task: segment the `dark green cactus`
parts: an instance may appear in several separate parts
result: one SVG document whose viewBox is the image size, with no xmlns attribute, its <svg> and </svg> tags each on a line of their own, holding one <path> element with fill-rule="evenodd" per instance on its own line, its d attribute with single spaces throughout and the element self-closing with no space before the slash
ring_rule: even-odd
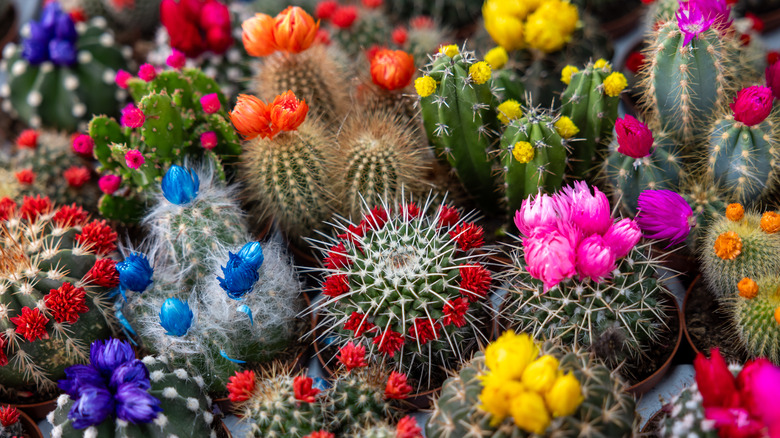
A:
<svg viewBox="0 0 780 438">
<path fill-rule="evenodd" d="M 479 16 L 483 2 L 479 0 L 389 0 L 384 2 L 386 13 L 404 18 L 410 18 L 422 15 L 431 17 L 436 23 L 453 28 L 459 28 L 472 22 Z"/>
<path fill-rule="evenodd" d="M 680 188 L 680 193 L 690 205 L 696 219 L 696 226 L 692 228 L 686 243 L 690 249 L 696 250 L 703 236 L 711 223 L 716 220 L 722 217 L 727 204 L 722 193 L 705 179 L 700 174 L 699 178 L 686 177 L 681 183 Z"/>
<path fill-rule="evenodd" d="M 375 46 L 383 47 L 389 44 L 391 28 L 392 25 L 386 15 L 379 10 L 373 10 L 365 8 L 357 8 L 357 19 L 347 28 L 334 28 L 332 32 L 333 40 L 339 44 L 344 50 L 348 54 L 355 59 L 360 59 L 367 50 Z"/>
</svg>

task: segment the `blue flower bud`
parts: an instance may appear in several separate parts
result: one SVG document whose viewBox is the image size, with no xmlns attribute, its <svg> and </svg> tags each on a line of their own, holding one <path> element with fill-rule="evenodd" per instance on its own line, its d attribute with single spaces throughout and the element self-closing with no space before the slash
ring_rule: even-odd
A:
<svg viewBox="0 0 780 438">
<path fill-rule="evenodd" d="M 49 38 L 53 35 L 56 25 L 57 20 L 60 15 L 65 15 L 60 6 L 59 2 L 50 2 L 50 3 L 44 7 L 39 22 L 46 30 L 48 32 Z"/>
<path fill-rule="evenodd" d="M 252 290 L 255 282 L 259 280 L 258 268 L 254 267 L 251 263 L 246 263 L 239 255 L 229 252 L 229 260 L 225 267 L 221 267 L 224 277 L 225 278 L 217 277 L 220 285 L 227 293 L 231 299 L 239 299 Z"/>
<path fill-rule="evenodd" d="M 41 64 L 49 59 L 49 49 L 48 44 L 49 38 L 47 33 L 43 26 L 35 22 L 30 22 L 30 37 L 23 42 L 22 53 L 23 58 L 33 65 Z"/>
<path fill-rule="evenodd" d="M 75 64 L 77 60 L 77 50 L 75 44 L 66 40 L 54 39 L 50 41 L 48 46 L 49 50 L 49 56 L 54 64 L 62 66 L 67 66 Z"/>
<path fill-rule="evenodd" d="M 58 382 L 59 388 L 70 396 L 74 400 L 79 397 L 80 390 L 89 386 L 94 386 L 101 387 L 105 385 L 105 380 L 98 370 L 89 365 L 77 364 L 64 369 L 66 378 Z"/>
<path fill-rule="evenodd" d="M 75 25 L 71 17 L 67 14 L 63 13 L 56 17 L 53 38 L 67 41 L 73 43 L 77 42 L 78 34 L 76 30 Z"/>
<path fill-rule="evenodd" d="M 238 253 L 238 255 L 243 261 L 243 262 L 256 269 L 258 269 L 262 266 L 264 259 L 263 250 L 260 242 L 253 241 L 248 243 L 244 245 Z"/>
<path fill-rule="evenodd" d="M 74 429 L 84 429 L 90 426 L 97 425 L 102 423 L 109 418 L 114 411 L 114 398 L 108 389 L 103 387 L 87 386 L 80 391 L 80 397 L 73 404 L 67 418 L 73 420 L 72 425 Z"/>
<path fill-rule="evenodd" d="M 153 270 L 144 254 L 133 252 L 125 258 L 125 260 L 116 264 L 116 268 L 119 273 L 120 286 L 128 290 L 141 293 L 145 291 L 148 286 L 152 283 Z"/>
<path fill-rule="evenodd" d="M 131 383 L 126 383 L 119 386 L 114 398 L 116 403 L 116 412 L 117 418 L 134 424 L 143 423 L 148 423 L 154 420 L 163 409 L 160 406 L 160 400 L 148 393 L 147 389 L 140 387 Z"/>
<path fill-rule="evenodd" d="M 189 170 L 177 165 L 172 165 L 163 177 L 161 185 L 163 194 L 168 201 L 177 205 L 182 205 L 190 202 L 197 196 L 199 188 L 199 179 L 197 175 L 193 170 Z"/>
<path fill-rule="evenodd" d="M 115 390 L 124 384 L 131 383 L 143 389 L 148 389 L 151 387 L 150 382 L 150 375 L 144 363 L 137 359 L 124 363 L 114 370 L 109 381 L 110 389 Z"/>
<path fill-rule="evenodd" d="M 172 336 L 184 336 L 190 328 L 194 316 L 186 301 L 175 298 L 169 298 L 162 305 L 159 315 L 162 327 L 167 330 L 167 335 Z"/>
<path fill-rule="evenodd" d="M 112 338 L 105 341 L 101 340 L 95 341 L 91 344 L 90 357 L 91 364 L 105 379 L 110 379 L 115 369 L 126 362 L 133 360 L 135 356 L 131 346 L 128 342 Z"/>
</svg>

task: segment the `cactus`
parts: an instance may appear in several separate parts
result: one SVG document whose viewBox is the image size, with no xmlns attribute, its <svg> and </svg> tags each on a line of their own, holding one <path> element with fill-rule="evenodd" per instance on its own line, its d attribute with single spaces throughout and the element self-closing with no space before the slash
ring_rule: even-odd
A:
<svg viewBox="0 0 780 438">
<path fill-rule="evenodd" d="M 121 187 L 113 194 L 107 194 L 102 197 L 99 204 L 101 214 L 108 218 L 132 223 L 138 221 L 143 213 L 151 192 L 155 190 L 163 175 L 172 164 L 181 164 L 187 159 L 206 157 L 218 164 L 221 160 L 230 162 L 236 159 L 241 150 L 238 136 L 227 119 L 226 100 L 215 82 L 200 70 L 186 68 L 182 70 L 171 70 L 158 73 L 150 82 L 135 78 L 128 80 L 128 88 L 139 107 L 130 111 L 140 111 L 142 115 L 135 128 L 123 127 L 113 118 L 96 115 L 89 124 L 89 134 L 95 143 L 94 154 L 101 164 L 100 172 L 121 176 Z M 215 93 L 219 101 L 219 110 L 206 113 L 200 99 Z M 208 132 L 214 133 L 214 144 L 206 146 L 202 136 Z M 130 163 L 128 154 L 135 154 L 140 157 L 140 163 Z"/>
<path fill-rule="evenodd" d="M 120 49 L 114 46 L 114 35 L 107 30 L 105 18 L 98 18 L 74 27 L 72 20 L 61 10 L 58 3 L 52 2 L 44 10 L 41 22 L 33 23 L 24 27 L 21 34 L 25 36 L 24 47 L 12 44 L 6 46 L 0 71 L 8 74 L 8 79 L 0 90 L 0 96 L 4 98 L 4 110 L 35 128 L 48 127 L 72 132 L 95 114 L 116 114 L 124 93 L 115 91 L 113 84 L 115 74 L 121 69 L 126 69 L 129 57 L 129 48 Z M 64 22 L 70 20 L 69 26 L 62 25 L 51 45 L 57 49 L 49 54 L 49 41 L 41 39 L 54 35 L 54 19 Z M 69 27 L 73 29 L 73 33 L 63 31 Z M 52 28 L 45 28 L 44 19 Z"/>
<path fill-rule="evenodd" d="M 740 291 L 739 295 L 732 292 L 731 297 L 726 302 L 739 342 L 751 358 L 764 357 L 776 364 L 780 364 L 780 310 L 780 278 L 775 271 L 771 276 L 755 278 L 757 289 L 753 295 Z"/>
<path fill-rule="evenodd" d="M 56 208 L 47 197 L 25 197 L 20 206 L 8 198 L 0 200 L 0 295 L 0 308 L 4 309 L 0 323 L 3 333 L 0 343 L 0 385 L 0 391 L 13 394 L 24 391 L 40 394 L 50 393 L 68 366 L 86 361 L 89 353 L 87 347 L 92 340 L 106 338 L 112 333 L 115 320 L 111 312 L 109 292 L 119 283 L 115 263 L 106 257 L 115 250 L 116 234 L 104 221 L 88 221 L 86 212 L 76 205 Z"/>
<path fill-rule="evenodd" d="M 24 432 L 22 423 L 19 417 L 20 416 L 19 412 L 16 408 L 9 405 L 4 406 L 0 406 L 0 438 L 11 438 L 23 436 L 23 432 Z M 3 11 L 3 6 L 1 1 L 0 4 L 0 15 Z"/>
<path fill-rule="evenodd" d="M 431 20 L 427 20 L 422 17 L 410 19 L 406 42 L 400 48 L 413 56 L 415 60 L 415 66 L 422 69 L 429 61 L 428 54 L 434 52 L 440 46 L 442 41 L 446 41 L 450 34 Z"/>
<path fill-rule="evenodd" d="M 702 240 L 700 254 L 702 275 L 710 292 L 717 298 L 724 298 L 734 295 L 738 282 L 747 277 L 756 280 L 760 278 L 780 272 L 780 260 L 777 256 L 780 252 L 780 234 L 776 232 L 770 233 L 761 228 L 762 215 L 746 211 L 742 217 L 722 217 L 712 222 Z"/>
<path fill-rule="evenodd" d="M 142 35 L 152 34 L 159 24 L 160 6 L 161 0 L 134 0 L 130 3 L 115 2 L 111 0 L 79 0 L 78 2 L 88 17 L 103 17 L 107 20 L 110 27 L 120 35 L 129 34 L 137 38 Z"/>
<path fill-rule="evenodd" d="M 133 401 L 137 401 L 143 397 L 148 404 L 133 405 L 128 409 L 134 421 L 123 419 L 129 413 L 123 412 L 119 408 L 115 418 L 113 410 L 103 421 L 96 421 L 92 416 L 96 417 L 106 408 L 94 400 L 82 401 L 86 397 L 80 394 L 78 389 L 68 390 L 57 399 L 57 407 L 46 418 L 53 427 L 52 436 L 64 438 L 113 437 L 136 437 L 167 438 L 173 436 L 184 438 L 217 437 L 216 431 L 212 430 L 214 417 L 210 411 L 211 400 L 203 391 L 204 377 L 189 373 L 184 369 L 172 367 L 164 357 L 145 356 L 141 361 L 130 356 L 128 361 L 107 372 L 117 375 L 132 366 L 134 370 L 142 369 L 142 379 L 146 379 L 137 391 L 143 394 L 133 393 Z M 116 400 L 128 400 L 112 393 L 110 389 L 102 388 L 109 397 L 114 396 Z M 83 420 L 83 416 L 92 419 L 89 425 L 75 424 L 79 420 Z M 138 419 L 147 408 L 152 413 L 146 418 Z M 135 380 L 131 383 L 124 383 L 120 388 L 139 382 Z M 156 411 L 149 406 L 157 406 Z M 70 384 L 67 380 L 60 383 Z M 121 406 L 121 402 L 117 401 L 116 405 Z M 87 382 L 79 381 L 81 385 Z M 130 345 L 125 343 L 128 350 Z"/>
<path fill-rule="evenodd" d="M 718 438 L 718 430 L 714 426 L 714 422 L 708 421 L 705 415 L 702 396 L 695 381 L 690 386 L 682 390 L 682 392 L 671 400 L 671 411 L 663 419 L 661 424 L 659 436 L 666 438 L 680 438 L 694 436 L 702 438 Z"/>
<path fill-rule="evenodd" d="M 575 347 L 573 351 L 566 347 L 546 341 L 541 347 L 541 354 L 551 355 L 560 361 L 560 370 L 572 373 L 580 383 L 585 399 L 577 410 L 571 415 L 554 418 L 547 430 L 551 436 L 578 437 L 584 429 L 597 436 L 622 437 L 632 436 L 636 415 L 634 410 L 635 404 L 633 397 L 625 391 L 627 384 L 617 375 L 586 351 Z M 426 436 L 430 438 L 445 438 L 475 435 L 488 438 L 536 436 L 521 429 L 508 419 L 494 425 L 492 415 L 480 409 L 480 395 L 483 389 L 482 375 L 487 371 L 486 358 L 482 353 L 463 365 L 458 374 L 445 382 L 441 394 L 435 401 L 433 414 L 426 427 Z"/>
<path fill-rule="evenodd" d="M 407 374 L 417 382 L 419 388 L 433 388 L 439 376 L 438 369 L 451 367 L 453 362 L 469 353 L 484 336 L 480 333 L 479 326 L 492 275 L 481 263 L 482 257 L 473 251 L 483 245 L 483 230 L 460 216 L 455 209 L 443 206 L 435 213 L 430 212 L 432 201 L 430 197 L 422 206 L 402 199 L 386 200 L 366 214 L 358 224 L 339 220 L 334 225 L 339 237 L 311 243 L 325 253 L 322 289 L 327 298 L 317 306 L 320 317 L 318 328 L 321 337 L 334 337 L 334 343 L 343 344 L 352 339 L 371 343 L 369 357 L 388 357 L 396 368 Z"/>
<path fill-rule="evenodd" d="M 706 178 L 689 178 L 684 179 L 681 183 L 680 188 L 680 194 L 684 197 L 691 207 L 696 219 L 696 226 L 692 229 L 687 241 L 688 247 L 695 251 L 698 246 L 704 233 L 712 222 L 722 217 L 726 207 L 726 203 L 723 194 L 715 187 L 705 182 Z"/>
<path fill-rule="evenodd" d="M 347 28 L 334 28 L 332 33 L 334 42 L 337 42 L 352 59 L 359 59 L 369 49 L 375 46 L 386 46 L 390 40 L 391 24 L 386 16 L 382 11 L 363 7 L 357 9 L 357 17 L 353 23 Z"/>
<path fill-rule="evenodd" d="M 409 438 L 422 438 L 422 430 L 413 417 L 409 415 L 403 418 L 394 426 L 385 421 L 376 422 L 359 428 L 353 433 L 344 435 L 347 438 L 396 438 L 400 437 Z"/>
<path fill-rule="evenodd" d="M 571 75 L 568 85 L 561 96 L 562 105 L 561 114 L 570 118 L 579 129 L 578 136 L 581 140 L 577 142 L 569 161 L 570 168 L 569 173 L 576 178 L 583 178 L 593 175 L 594 168 L 605 153 L 606 146 L 609 142 L 617 116 L 617 108 L 619 100 L 619 94 L 614 94 L 605 85 L 605 81 L 612 73 L 611 65 L 601 59 L 595 63 L 590 62 L 581 70 Z"/>
<path fill-rule="evenodd" d="M 388 14 L 395 15 L 404 18 L 409 18 L 422 15 L 429 16 L 436 22 L 442 25 L 454 28 L 460 28 L 474 21 L 475 17 L 479 16 L 483 2 L 479 0 L 437 0 L 433 1 L 421 0 L 389 0 L 384 2 L 384 7 Z"/>
</svg>

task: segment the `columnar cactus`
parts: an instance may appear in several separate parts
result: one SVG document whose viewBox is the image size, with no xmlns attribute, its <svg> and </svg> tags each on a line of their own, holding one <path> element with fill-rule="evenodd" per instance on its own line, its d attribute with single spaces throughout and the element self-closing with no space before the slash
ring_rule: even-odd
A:
<svg viewBox="0 0 780 438">
<path fill-rule="evenodd" d="M 780 364 L 780 278 L 777 273 L 754 279 L 747 277 L 738 284 L 737 289 L 727 302 L 734 326 L 739 342 L 750 357 L 764 357 L 776 364 Z"/>
<path fill-rule="evenodd" d="M 70 368 L 66 371 L 67 379 L 60 381 L 60 387 L 66 392 L 57 399 L 57 408 L 46 417 L 53 428 L 51 436 L 65 438 L 114 437 L 136 437 L 167 438 L 173 436 L 184 438 L 217 437 L 216 431 L 212 430 L 214 417 L 210 411 L 211 400 L 204 392 L 204 378 L 183 369 L 171 366 L 166 358 L 147 356 L 140 360 L 136 359 L 129 343 L 112 339 L 106 344 L 98 343 L 92 344 L 91 365 Z"/>
<path fill-rule="evenodd" d="M 727 204 L 723 193 L 711 184 L 707 182 L 706 178 L 694 178 L 688 177 L 681 182 L 680 193 L 689 204 L 692 210 L 695 215 L 696 225 L 691 231 L 687 244 L 691 249 L 696 250 L 702 237 L 712 222 L 722 217 Z"/>
<path fill-rule="evenodd" d="M 21 33 L 26 36 L 22 46 L 10 44 L 5 47 L 1 71 L 8 73 L 8 79 L 0 90 L 0 94 L 4 99 L 4 110 L 18 117 L 35 128 L 48 127 L 72 132 L 95 114 L 116 114 L 123 94 L 113 87 L 114 76 L 121 69 L 126 69 L 129 57 L 129 49 L 120 49 L 114 46 L 114 36 L 106 28 L 106 19 L 97 18 L 87 23 L 76 26 L 68 15 L 61 10 L 57 1 L 45 6 L 40 22 L 31 22 Z"/>
<path fill-rule="evenodd" d="M 44 394 L 52 391 L 68 366 L 87 361 L 88 346 L 93 340 L 106 338 L 111 334 L 115 323 L 109 293 L 119 283 L 114 261 L 107 257 L 116 249 L 117 234 L 103 221 L 88 221 L 86 212 L 76 205 L 56 207 L 47 197 L 25 197 L 21 205 L 8 198 L 0 200 L 0 307 L 0 330 L 0 390 L 6 393 L 20 391 Z"/>
</svg>

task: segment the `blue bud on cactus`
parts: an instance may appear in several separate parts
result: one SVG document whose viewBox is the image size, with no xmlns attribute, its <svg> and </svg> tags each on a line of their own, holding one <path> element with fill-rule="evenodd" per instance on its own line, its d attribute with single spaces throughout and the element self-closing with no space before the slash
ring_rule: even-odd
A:
<svg viewBox="0 0 780 438">
<path fill-rule="evenodd" d="M 32 65 L 36 65 L 49 60 L 48 43 L 49 39 L 45 29 L 41 24 L 34 22 L 30 22 L 30 37 L 23 42 L 22 57 Z"/>
<path fill-rule="evenodd" d="M 66 40 L 60 39 L 54 39 L 50 41 L 48 46 L 49 50 L 49 55 L 53 63 L 57 65 L 68 66 L 74 64 L 77 60 L 77 52 L 75 44 Z"/>
<path fill-rule="evenodd" d="M 72 43 L 76 42 L 78 38 L 78 34 L 76 30 L 75 25 L 72 19 L 68 14 L 62 13 L 57 16 L 56 19 L 53 37 L 60 40 L 65 40 Z"/>
<path fill-rule="evenodd" d="M 255 269 L 259 269 L 262 265 L 264 260 L 263 251 L 260 242 L 253 241 L 248 243 L 244 245 L 238 253 L 238 256 L 247 264 L 254 267 Z"/>
<path fill-rule="evenodd" d="M 125 289 L 141 293 L 152 283 L 153 270 L 148 260 L 144 254 L 133 252 L 121 262 L 116 264 L 116 268 L 119 273 L 120 286 Z"/>
<path fill-rule="evenodd" d="M 168 298 L 162 305 L 159 315 L 162 327 L 167 330 L 167 335 L 172 336 L 184 336 L 190 328 L 194 316 L 186 301 L 175 298 Z"/>
<path fill-rule="evenodd" d="M 131 361 L 124 363 L 114 370 L 110 379 L 110 388 L 115 390 L 124 384 L 132 384 L 143 389 L 147 389 L 151 388 L 150 377 L 148 370 L 142 361 L 135 359 Z"/>
<path fill-rule="evenodd" d="M 193 170 L 189 170 L 177 165 L 172 165 L 163 178 L 161 186 L 163 194 L 168 201 L 177 205 L 182 205 L 190 202 L 197 196 L 199 188 L 199 179 L 197 175 Z"/>
<path fill-rule="evenodd" d="M 111 377 L 114 371 L 121 365 L 134 359 L 135 355 L 130 344 L 126 341 L 112 338 L 106 341 L 99 340 L 92 343 L 90 353 L 90 358 L 91 364 L 101 375 L 107 379 Z"/>
<path fill-rule="evenodd" d="M 66 378 L 58 382 L 59 388 L 66 393 L 73 399 L 79 398 L 79 389 L 89 386 L 104 386 L 104 378 L 95 368 L 89 365 L 78 364 L 69 367 L 65 369 L 65 374 Z"/>
<path fill-rule="evenodd" d="M 68 414 L 68 418 L 74 422 L 72 424 L 74 429 L 84 429 L 91 426 L 100 424 L 108 418 L 114 411 L 114 399 L 110 391 L 103 387 L 90 386 L 86 386 L 79 391 L 79 398 L 73 405 Z"/>
<path fill-rule="evenodd" d="M 148 423 L 154 420 L 162 410 L 160 406 L 160 400 L 156 398 L 147 392 L 148 388 L 144 388 L 132 383 L 126 383 L 119 386 L 114 397 L 117 403 L 116 410 L 116 414 L 117 418 L 134 424 L 143 423 Z"/>
<path fill-rule="evenodd" d="M 42 12 L 40 20 L 40 24 L 45 28 L 48 33 L 47 39 L 53 35 L 56 25 L 58 17 L 64 14 L 58 2 L 51 2 L 45 6 Z"/>
<path fill-rule="evenodd" d="M 259 279 L 258 268 L 254 266 L 253 261 L 249 262 L 244 261 L 239 255 L 229 252 L 229 260 L 226 266 L 222 267 L 224 278 L 217 277 L 220 285 L 227 293 L 230 298 L 238 300 L 251 291 L 254 285 Z"/>
</svg>

